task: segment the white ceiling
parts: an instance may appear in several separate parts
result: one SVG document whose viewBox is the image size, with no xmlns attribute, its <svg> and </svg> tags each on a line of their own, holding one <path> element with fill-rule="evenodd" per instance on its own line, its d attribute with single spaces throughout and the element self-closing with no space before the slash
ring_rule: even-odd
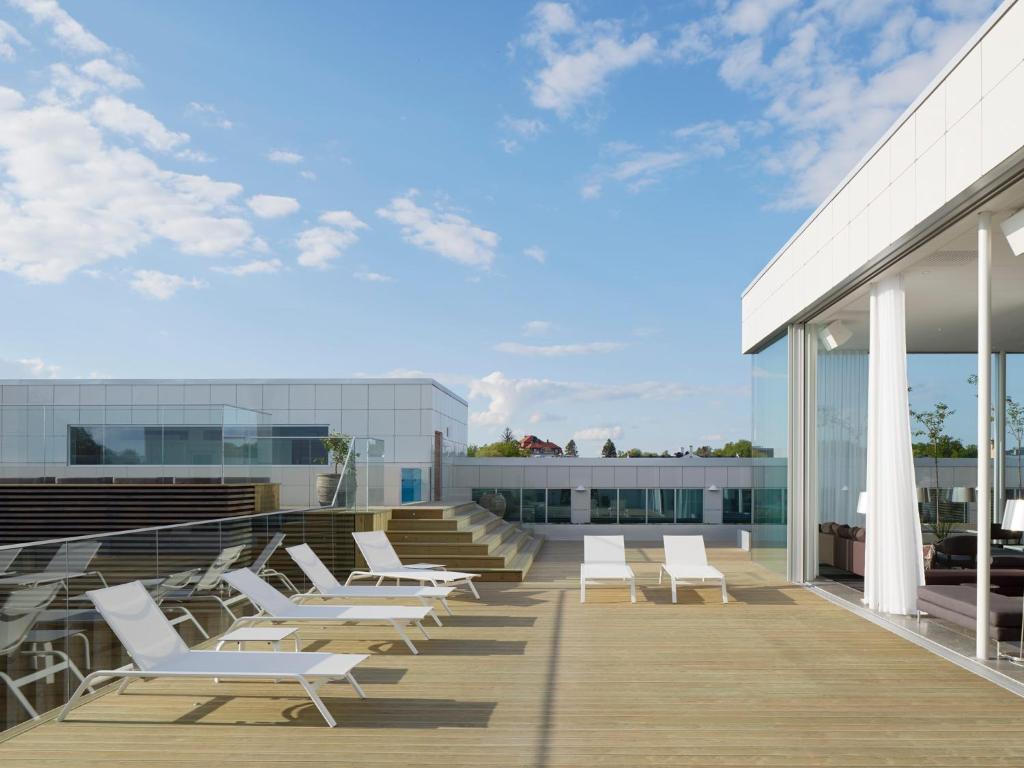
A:
<svg viewBox="0 0 1024 768">
<path fill-rule="evenodd" d="M 904 274 L 907 296 L 907 352 L 975 352 L 977 347 L 977 219 L 974 215 L 966 217 L 901 261 L 891 271 Z M 1024 257 L 1015 257 L 997 225 L 1014 211 L 1024 206 L 1024 181 L 995 198 L 987 208 L 993 211 L 992 324 L 993 350 L 1024 353 Z M 829 322 L 840 318 L 854 334 L 843 349 L 866 349 L 868 338 L 868 289 L 866 285 L 823 314 L 817 322 Z"/>
</svg>

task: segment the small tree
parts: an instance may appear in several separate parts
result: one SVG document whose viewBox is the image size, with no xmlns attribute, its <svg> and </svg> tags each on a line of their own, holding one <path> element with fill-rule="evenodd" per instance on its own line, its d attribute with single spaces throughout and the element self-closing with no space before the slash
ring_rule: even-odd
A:
<svg viewBox="0 0 1024 768">
<path fill-rule="evenodd" d="M 479 447 L 474 444 L 468 444 L 466 451 L 466 457 L 476 457 L 478 453 Z"/>
<path fill-rule="evenodd" d="M 330 461 L 334 466 L 334 474 L 338 474 L 340 466 L 343 464 L 348 454 L 351 441 L 350 437 L 340 433 L 331 433 L 326 437 L 321 438 L 321 442 L 325 450 L 328 452 Z"/>
<path fill-rule="evenodd" d="M 518 441 L 511 429 L 507 426 L 503 431 L 500 438 L 500 442 L 507 443 L 518 443 Z"/>
<path fill-rule="evenodd" d="M 612 440 L 608 438 L 602 448 L 601 454 L 603 458 L 615 458 L 618 454 L 615 445 Z"/>
<path fill-rule="evenodd" d="M 942 522 L 940 518 L 939 487 L 939 459 L 942 452 L 942 445 L 950 439 L 944 433 L 945 420 L 956 412 L 943 402 L 937 402 L 931 411 L 916 411 L 911 408 L 910 415 L 922 428 L 914 431 L 914 436 L 923 436 L 927 438 L 928 446 L 928 455 L 933 459 L 934 467 L 934 488 L 935 520 L 932 525 L 938 539 L 944 539 L 953 529 L 954 521 Z"/>
<path fill-rule="evenodd" d="M 574 440 L 570 439 L 566 445 L 564 451 L 564 455 L 568 457 L 578 457 L 578 451 L 577 446 Z"/>
<path fill-rule="evenodd" d="M 1022 443 L 1024 443 L 1024 405 L 1017 402 L 1011 397 L 1007 395 L 1006 400 L 1006 426 L 1015 438 L 1018 475 L 1018 492 L 1021 487 L 1021 457 Z"/>
</svg>

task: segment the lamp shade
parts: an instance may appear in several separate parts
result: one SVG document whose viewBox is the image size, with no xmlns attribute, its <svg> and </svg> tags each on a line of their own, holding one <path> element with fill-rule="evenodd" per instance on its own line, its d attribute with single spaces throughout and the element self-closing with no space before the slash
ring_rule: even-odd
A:
<svg viewBox="0 0 1024 768">
<path fill-rule="evenodd" d="M 1001 528 L 1010 531 L 1024 531 L 1024 499 L 1015 499 L 1006 501 L 1003 519 L 1001 523 Z"/>
<path fill-rule="evenodd" d="M 578 485 L 575 489 L 576 492 L 581 492 L 581 493 L 586 491 L 586 488 L 581 484 L 582 485 Z"/>
<path fill-rule="evenodd" d="M 709 485 L 706 490 L 710 492 L 716 492 L 720 490 L 718 486 L 714 484 Z"/>
<path fill-rule="evenodd" d="M 863 491 L 858 494 L 858 499 L 856 511 L 857 514 L 866 516 L 868 503 L 867 498 L 867 492 Z"/>
<path fill-rule="evenodd" d="M 954 487 L 952 490 L 952 496 L 951 501 L 955 503 L 974 503 L 976 500 L 976 492 L 974 487 Z"/>
</svg>

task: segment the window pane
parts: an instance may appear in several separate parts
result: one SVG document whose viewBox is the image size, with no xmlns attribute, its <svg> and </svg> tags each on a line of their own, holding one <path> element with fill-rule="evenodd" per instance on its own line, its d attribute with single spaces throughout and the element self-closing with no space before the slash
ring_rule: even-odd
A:
<svg viewBox="0 0 1024 768">
<path fill-rule="evenodd" d="M 619 522 L 623 524 L 642 524 L 646 522 L 646 489 L 620 489 L 618 496 Z"/>
<path fill-rule="evenodd" d="M 97 465 L 102 463 L 103 448 L 102 443 L 104 426 L 73 426 L 68 428 L 69 442 L 69 463 L 80 465 Z"/>
<path fill-rule="evenodd" d="M 616 489 L 591 489 L 591 523 L 616 523 L 617 519 L 616 504 L 617 506 Z"/>
<path fill-rule="evenodd" d="M 723 494 L 723 524 L 749 524 L 751 520 L 751 489 L 724 489 Z"/>
<path fill-rule="evenodd" d="M 671 489 L 648 489 L 648 523 L 672 523 L 675 519 L 675 491 Z"/>
<path fill-rule="evenodd" d="M 105 438 L 103 442 L 103 463 L 112 465 L 129 464 L 142 464 L 145 451 L 143 427 L 107 426 L 105 434 Z"/>
<path fill-rule="evenodd" d="M 569 489 L 549 489 L 547 492 L 547 521 L 549 524 L 554 523 L 571 523 L 571 497 L 572 491 Z"/>
<path fill-rule="evenodd" d="M 506 507 L 505 508 L 504 518 L 511 522 L 519 522 L 521 510 L 520 489 L 498 489 L 497 494 L 504 498 Z"/>
<path fill-rule="evenodd" d="M 164 463 L 172 465 L 213 465 L 221 463 L 223 447 L 220 427 L 185 426 L 187 427 L 167 426 L 164 429 Z"/>
<path fill-rule="evenodd" d="M 328 432 L 328 426 L 324 425 L 279 425 L 271 427 L 271 436 L 276 437 L 312 437 L 327 436 Z"/>
<path fill-rule="evenodd" d="M 703 489 L 679 489 L 678 494 L 678 506 L 676 522 L 681 523 L 703 523 L 703 500 L 704 494 Z"/>
<path fill-rule="evenodd" d="M 524 489 L 522 492 L 522 522 L 527 522 L 544 523 L 546 520 L 545 509 L 545 489 Z"/>
</svg>

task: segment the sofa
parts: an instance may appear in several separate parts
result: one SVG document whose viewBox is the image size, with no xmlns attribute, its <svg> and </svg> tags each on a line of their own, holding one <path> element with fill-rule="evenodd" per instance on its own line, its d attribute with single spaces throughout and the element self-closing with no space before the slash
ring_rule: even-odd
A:
<svg viewBox="0 0 1024 768">
<path fill-rule="evenodd" d="M 860 576 L 864 576 L 865 548 L 865 528 L 834 522 L 828 522 L 819 524 L 818 540 L 819 562 Z"/>
<path fill-rule="evenodd" d="M 976 625 L 977 592 L 973 584 L 930 584 L 918 588 L 917 607 L 919 611 L 969 629 L 974 629 Z M 1021 632 L 1022 612 L 1022 602 L 1020 594 L 1015 595 L 1005 594 L 1002 589 L 990 592 L 989 623 L 990 636 L 998 642 L 1019 640 Z"/>
</svg>

